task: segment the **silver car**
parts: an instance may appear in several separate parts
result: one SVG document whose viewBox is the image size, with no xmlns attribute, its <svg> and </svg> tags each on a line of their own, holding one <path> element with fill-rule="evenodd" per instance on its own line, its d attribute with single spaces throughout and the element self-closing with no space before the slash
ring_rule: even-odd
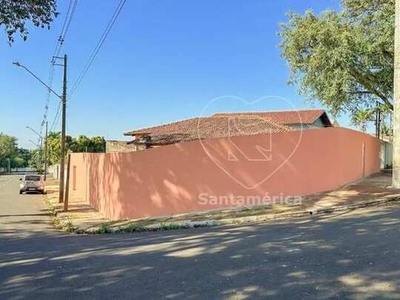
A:
<svg viewBox="0 0 400 300">
<path fill-rule="evenodd" d="M 21 181 L 20 186 L 20 194 L 21 194 L 25 192 L 38 192 L 44 194 L 45 192 L 45 187 L 43 177 L 40 175 L 25 175 L 19 180 Z"/>
</svg>

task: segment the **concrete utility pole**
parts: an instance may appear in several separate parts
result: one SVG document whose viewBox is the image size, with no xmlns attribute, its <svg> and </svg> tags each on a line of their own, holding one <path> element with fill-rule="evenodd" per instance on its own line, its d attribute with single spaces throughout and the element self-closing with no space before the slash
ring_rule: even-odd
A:
<svg viewBox="0 0 400 300">
<path fill-rule="evenodd" d="M 64 55 L 63 59 L 64 63 L 63 62 L 64 72 L 63 82 L 62 105 L 62 121 L 61 144 L 61 153 L 60 172 L 60 176 L 59 197 L 59 203 L 62 203 L 64 200 L 65 182 L 65 167 L 66 145 L 66 115 L 67 93 L 67 55 Z"/>
<path fill-rule="evenodd" d="M 60 66 L 64 66 L 63 90 L 62 96 L 59 95 L 49 86 L 42 80 L 26 67 L 18 62 L 13 62 L 13 64 L 24 69 L 29 73 L 35 78 L 51 92 L 57 96 L 62 102 L 62 123 L 61 146 L 61 154 L 60 177 L 60 183 L 59 200 L 60 204 L 64 199 L 64 194 L 65 164 L 66 146 L 65 148 L 66 140 L 66 114 L 67 92 L 67 54 L 62 57 L 54 57 L 54 59 L 63 59 L 63 64 Z M 60 65 L 60 64 L 54 64 L 55 65 Z"/>
<path fill-rule="evenodd" d="M 44 178 L 45 182 L 47 180 L 48 164 L 48 121 L 46 121 L 45 126 L 45 138 L 44 155 Z"/>
<path fill-rule="evenodd" d="M 400 188 L 400 0 L 395 0 L 395 31 L 394 64 L 394 102 L 393 125 L 393 169 L 392 188 Z"/>
</svg>

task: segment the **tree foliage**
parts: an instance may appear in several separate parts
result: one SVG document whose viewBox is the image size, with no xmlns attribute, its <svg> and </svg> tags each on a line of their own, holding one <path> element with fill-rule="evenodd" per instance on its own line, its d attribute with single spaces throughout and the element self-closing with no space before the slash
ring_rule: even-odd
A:
<svg viewBox="0 0 400 300">
<path fill-rule="evenodd" d="M 27 167 L 31 156 L 31 152 L 26 149 L 18 148 L 17 141 L 15 137 L 7 135 L 0 133 L 0 168 L 7 168 L 9 160 L 11 168 L 20 168 Z"/>
<path fill-rule="evenodd" d="M 29 166 L 36 169 L 39 172 L 37 173 L 41 173 L 45 170 L 43 170 L 44 165 L 42 149 L 38 149 L 40 148 L 32 150 L 31 155 L 29 162 Z"/>
<path fill-rule="evenodd" d="M 377 101 L 392 110 L 393 86 L 394 28 L 394 0 L 342 0 L 343 11 L 326 11 L 317 16 L 313 11 L 308 11 L 303 15 L 289 13 L 289 22 L 282 25 L 280 34 L 281 40 L 282 57 L 287 61 L 291 71 L 289 83 L 298 85 L 300 93 L 308 99 L 318 100 L 335 114 L 345 111 L 355 112 L 362 109 L 374 107 Z"/>
<path fill-rule="evenodd" d="M 106 143 L 104 138 L 99 136 L 90 138 L 81 134 L 78 138 L 74 138 L 70 136 L 66 136 L 66 151 L 71 153 L 72 152 L 76 153 L 80 152 L 99 153 L 105 152 L 105 145 Z M 49 164 L 56 164 L 60 163 L 61 157 L 61 132 L 50 132 L 48 136 L 48 146 Z"/>
<path fill-rule="evenodd" d="M 367 126 L 369 121 L 370 122 L 374 120 L 374 114 L 373 116 L 374 111 L 372 110 L 365 109 L 363 110 L 359 110 L 353 114 L 351 120 L 352 124 L 358 127 L 359 127 L 360 131 L 365 132 L 367 131 Z"/>
<path fill-rule="evenodd" d="M 53 20 L 59 14 L 56 10 L 56 0 L 0 0 L 0 25 L 3 25 L 7 34 L 9 43 L 14 42 L 14 34 L 19 33 L 23 40 L 26 40 L 29 32 L 26 24 L 29 20 L 34 26 L 43 28 L 45 27 L 50 28 L 50 25 Z"/>
</svg>

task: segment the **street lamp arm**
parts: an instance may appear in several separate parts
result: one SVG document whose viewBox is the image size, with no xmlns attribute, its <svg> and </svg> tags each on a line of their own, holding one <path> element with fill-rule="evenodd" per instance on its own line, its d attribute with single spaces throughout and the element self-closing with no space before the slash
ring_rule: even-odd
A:
<svg viewBox="0 0 400 300">
<path fill-rule="evenodd" d="M 21 67 L 23 68 L 35 78 L 51 92 L 59 98 L 62 99 L 62 96 L 61 96 L 57 93 L 51 88 L 43 81 L 37 76 L 26 67 L 18 62 L 13 62 L 13 64 L 19 67 Z"/>
<path fill-rule="evenodd" d="M 38 134 L 38 136 L 42 141 L 43 138 L 38 132 L 31 127 L 30 126 L 26 126 L 26 128 L 30 130 L 36 134 L 37 136 Z"/>
<path fill-rule="evenodd" d="M 40 145 L 31 140 L 28 141 L 30 142 L 38 148 L 40 148 Z"/>
</svg>

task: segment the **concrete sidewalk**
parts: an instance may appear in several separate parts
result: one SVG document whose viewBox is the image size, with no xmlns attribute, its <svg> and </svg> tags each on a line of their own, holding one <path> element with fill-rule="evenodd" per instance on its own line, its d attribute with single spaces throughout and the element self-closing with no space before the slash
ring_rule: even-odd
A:
<svg viewBox="0 0 400 300">
<path fill-rule="evenodd" d="M 58 183 L 53 180 L 48 180 L 48 190 L 47 201 L 56 216 L 55 221 L 56 225 L 68 231 L 80 233 L 97 233 L 156 230 L 228 224 L 239 224 L 249 222 L 262 222 L 285 218 L 304 217 L 312 215 L 348 210 L 369 206 L 387 205 L 395 202 L 400 201 L 400 189 L 391 189 L 391 173 L 382 172 L 362 180 L 355 182 L 337 190 L 304 197 L 302 203 L 297 205 L 286 205 L 282 204 L 248 208 L 235 208 L 162 217 L 119 221 L 110 221 L 86 203 L 75 200 L 71 200 L 68 213 L 63 212 L 62 204 L 58 204 Z"/>
</svg>

